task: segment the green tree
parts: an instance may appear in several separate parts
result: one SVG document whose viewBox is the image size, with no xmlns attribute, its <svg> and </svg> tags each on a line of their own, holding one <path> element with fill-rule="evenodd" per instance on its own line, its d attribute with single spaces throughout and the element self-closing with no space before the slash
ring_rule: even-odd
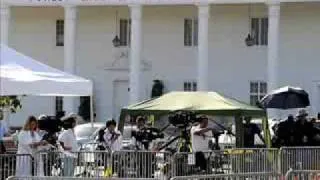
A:
<svg viewBox="0 0 320 180">
<path fill-rule="evenodd" d="M 9 108 L 10 112 L 12 113 L 16 113 L 17 110 L 22 108 L 22 105 L 20 99 L 16 96 L 0 96 L 0 109 Z"/>
</svg>

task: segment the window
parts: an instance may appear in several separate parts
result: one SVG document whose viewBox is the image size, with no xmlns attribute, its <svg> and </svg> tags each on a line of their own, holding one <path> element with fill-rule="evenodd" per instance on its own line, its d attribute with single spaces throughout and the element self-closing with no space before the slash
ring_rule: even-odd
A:
<svg viewBox="0 0 320 180">
<path fill-rule="evenodd" d="M 252 18 L 251 21 L 251 33 L 255 41 L 254 45 L 268 45 L 268 18 Z"/>
<path fill-rule="evenodd" d="M 57 20 L 56 23 L 56 46 L 64 46 L 64 20 Z"/>
<path fill-rule="evenodd" d="M 120 46 L 128 46 L 130 45 L 131 35 L 131 20 L 129 19 L 120 19 Z"/>
<path fill-rule="evenodd" d="M 184 91 L 197 91 L 197 83 L 193 81 L 191 82 L 187 81 L 189 82 L 184 82 Z"/>
<path fill-rule="evenodd" d="M 198 20 L 196 19 L 190 19 L 186 18 L 185 20 L 184 18 L 184 46 L 197 46 L 198 44 Z"/>
<path fill-rule="evenodd" d="M 250 104 L 255 106 L 259 100 L 263 98 L 267 93 L 267 83 L 263 81 L 253 81 L 255 82 L 250 82 Z"/>
<path fill-rule="evenodd" d="M 55 102 L 56 100 L 55 106 L 56 114 L 58 114 L 58 112 L 62 112 L 63 110 L 63 97 L 58 96 L 57 98 L 56 96 Z"/>
</svg>

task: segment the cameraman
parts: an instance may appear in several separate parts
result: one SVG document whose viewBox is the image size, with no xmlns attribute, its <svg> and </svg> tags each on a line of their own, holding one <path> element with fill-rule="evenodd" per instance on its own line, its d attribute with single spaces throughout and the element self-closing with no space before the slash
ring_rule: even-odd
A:
<svg viewBox="0 0 320 180">
<path fill-rule="evenodd" d="M 143 139 L 140 138 L 140 136 L 142 136 L 144 131 L 147 129 L 147 126 L 145 125 L 146 121 L 144 117 L 140 116 L 138 116 L 136 120 L 137 126 L 137 131 L 133 131 L 132 134 L 131 144 L 138 150 L 149 150 L 150 144 L 153 142 L 147 142 Z"/>
<path fill-rule="evenodd" d="M 131 143 L 135 146 L 137 150 L 143 151 L 147 151 L 151 149 L 148 147 L 152 147 L 152 140 L 145 137 L 148 136 L 148 129 L 151 129 L 150 128 L 146 126 L 146 120 L 143 116 L 138 116 L 136 120 L 137 124 L 137 131 L 133 131 L 132 134 L 132 141 Z M 156 159 L 154 154 L 144 153 L 139 153 L 136 157 L 136 164 L 137 162 L 139 168 L 137 173 L 139 178 L 153 178 L 155 169 Z M 147 167 L 149 168 L 144 168 Z"/>
<path fill-rule="evenodd" d="M 195 152 L 196 164 L 196 166 L 200 168 L 201 171 L 206 171 L 207 167 L 207 162 L 205 156 L 203 152 L 208 151 L 210 150 L 209 145 L 209 143 L 213 136 L 213 131 L 215 131 L 215 129 L 211 127 L 208 127 L 208 118 L 206 115 L 202 115 L 198 118 L 199 124 L 197 125 L 192 127 L 191 130 L 191 135 L 192 151 Z"/>
</svg>

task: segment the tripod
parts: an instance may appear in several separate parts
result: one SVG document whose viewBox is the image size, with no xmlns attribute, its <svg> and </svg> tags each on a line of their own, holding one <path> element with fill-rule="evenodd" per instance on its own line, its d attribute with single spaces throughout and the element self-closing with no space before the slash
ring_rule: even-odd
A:
<svg viewBox="0 0 320 180">
<path fill-rule="evenodd" d="M 188 126 L 184 126 L 179 135 L 175 137 L 171 140 L 166 143 L 158 149 L 160 151 L 166 148 L 176 141 L 178 140 L 178 146 L 177 151 L 180 152 L 192 152 L 191 141 Z"/>
</svg>

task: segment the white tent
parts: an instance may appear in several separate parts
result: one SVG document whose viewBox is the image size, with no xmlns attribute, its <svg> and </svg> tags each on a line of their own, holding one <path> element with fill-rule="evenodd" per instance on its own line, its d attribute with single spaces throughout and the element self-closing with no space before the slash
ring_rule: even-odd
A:
<svg viewBox="0 0 320 180">
<path fill-rule="evenodd" d="M 92 96 L 92 82 L 86 79 L 69 74 L 41 63 L 12 49 L 5 45 L 1 44 L 0 73 L 0 96 L 15 95 L 26 95 L 49 96 Z"/>
<path fill-rule="evenodd" d="M 75 76 L 51 67 L 35 60 L 30 57 L 26 56 L 7 46 L 0 43 L 0 50 L 1 54 L 0 59 L 0 96 L 17 95 L 47 96 L 91 96 L 91 112 L 92 114 L 92 97 L 93 85 L 91 81 L 80 77 Z M 91 121 L 93 120 L 92 115 L 91 116 Z"/>
</svg>

